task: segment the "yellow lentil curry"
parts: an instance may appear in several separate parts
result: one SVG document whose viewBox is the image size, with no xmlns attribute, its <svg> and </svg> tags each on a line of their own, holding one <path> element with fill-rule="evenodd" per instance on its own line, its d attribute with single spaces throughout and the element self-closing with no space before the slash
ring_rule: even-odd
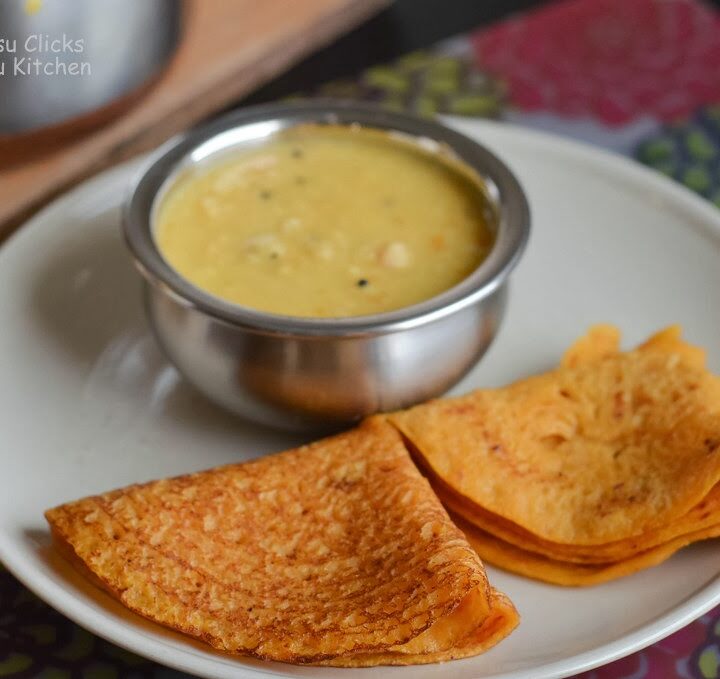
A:
<svg viewBox="0 0 720 679">
<path fill-rule="evenodd" d="M 207 167 L 195 169 L 179 179 L 160 203 L 156 215 L 155 241 L 167 262 L 182 276 L 201 289 L 227 301 L 268 312 L 302 317 L 348 317 L 389 311 L 424 301 L 454 286 L 470 274 L 486 256 L 494 240 L 488 225 L 487 201 L 468 172 L 437 160 L 437 156 L 415 144 L 378 131 L 354 127 L 304 125 L 291 129 L 259 148 L 233 153 Z"/>
</svg>

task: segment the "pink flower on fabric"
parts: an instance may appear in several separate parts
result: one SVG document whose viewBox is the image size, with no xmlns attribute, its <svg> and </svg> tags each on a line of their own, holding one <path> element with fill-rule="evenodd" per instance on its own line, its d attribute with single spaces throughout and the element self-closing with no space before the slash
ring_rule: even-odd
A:
<svg viewBox="0 0 720 679">
<path fill-rule="evenodd" d="M 657 679 L 686 676 L 678 670 L 687 666 L 693 654 L 706 640 L 709 626 L 702 620 L 697 620 L 663 640 L 641 651 L 596 669 L 578 675 L 573 679 Z"/>
<path fill-rule="evenodd" d="M 593 116 L 610 125 L 621 125 L 645 114 L 669 121 L 687 115 L 702 104 L 720 100 L 720 13 L 694 0 L 564 0 L 477 32 L 471 38 L 480 67 L 505 79 L 509 89 L 509 100 L 518 108 L 530 111 L 547 111 L 566 116 Z"/>
</svg>

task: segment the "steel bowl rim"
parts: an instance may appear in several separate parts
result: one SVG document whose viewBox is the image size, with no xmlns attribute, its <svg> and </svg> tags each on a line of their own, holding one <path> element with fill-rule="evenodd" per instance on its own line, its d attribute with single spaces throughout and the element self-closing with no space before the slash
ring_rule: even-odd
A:
<svg viewBox="0 0 720 679">
<path fill-rule="evenodd" d="M 348 102 L 315 100 L 310 102 L 253 106 L 223 116 L 210 123 L 168 141 L 149 157 L 131 186 L 123 211 L 123 234 L 137 266 L 149 284 L 161 290 L 183 306 L 189 306 L 226 324 L 263 334 L 294 336 L 362 336 L 383 334 L 411 328 L 433 322 L 483 300 L 503 285 L 523 254 L 530 234 L 530 209 L 522 187 L 512 172 L 497 156 L 482 145 L 440 123 L 376 107 Z M 489 254 L 472 274 L 450 289 L 417 304 L 378 314 L 336 318 L 297 317 L 260 311 L 223 300 L 200 289 L 176 272 L 165 260 L 156 245 L 152 233 L 152 213 L 156 198 L 168 179 L 183 161 L 202 144 L 222 133 L 254 123 L 280 120 L 284 127 L 306 122 L 348 124 L 353 123 L 440 142 L 483 178 L 495 195 L 499 218 L 496 240 Z"/>
</svg>

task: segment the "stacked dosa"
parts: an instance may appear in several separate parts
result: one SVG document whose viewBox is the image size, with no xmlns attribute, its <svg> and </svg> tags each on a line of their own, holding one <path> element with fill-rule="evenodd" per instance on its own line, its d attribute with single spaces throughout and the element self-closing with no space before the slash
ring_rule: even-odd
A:
<svg viewBox="0 0 720 679">
<path fill-rule="evenodd" d="M 567 351 L 558 369 L 497 389 L 479 390 L 463 397 L 437 400 L 390 416 L 389 420 L 401 430 L 420 465 L 480 556 L 486 561 L 527 576 L 563 585 L 596 584 L 657 564 L 691 542 L 720 535 L 720 437 L 720 379 L 706 370 L 704 351 L 683 341 L 678 326 L 660 332 L 632 351 L 621 352 L 617 327 L 596 326 Z"/>
<path fill-rule="evenodd" d="M 81 571 L 132 610 L 149 619 L 202 640 L 221 651 L 280 661 L 357 667 L 373 665 L 427 663 L 474 655 L 497 643 L 515 627 L 519 617 L 508 599 L 491 588 L 480 560 L 413 463 L 396 429 L 376 418 L 349 432 L 291 451 L 244 463 L 126 488 L 62 505 L 45 513 L 58 546 Z"/>
</svg>

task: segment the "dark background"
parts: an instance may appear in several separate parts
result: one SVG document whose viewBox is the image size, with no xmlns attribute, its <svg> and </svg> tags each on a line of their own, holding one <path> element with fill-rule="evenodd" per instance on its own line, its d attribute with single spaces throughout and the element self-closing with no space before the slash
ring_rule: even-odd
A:
<svg viewBox="0 0 720 679">
<path fill-rule="evenodd" d="M 315 87 L 328 81 L 353 75 L 374 64 L 386 62 L 416 49 L 427 47 L 444 38 L 467 32 L 473 28 L 498 20 L 512 13 L 548 3 L 536 0 L 396 0 L 386 9 L 360 27 L 326 48 L 316 53 L 280 77 L 253 93 L 243 103 L 259 103 L 280 98 Z"/>
<path fill-rule="evenodd" d="M 247 98 L 243 103 L 258 103 L 284 97 L 302 91 L 309 90 L 328 81 L 353 75 L 372 65 L 388 61 L 416 49 L 427 47 L 440 40 L 501 19 L 513 13 L 549 4 L 548 0 L 397 0 L 392 5 L 365 24 L 328 47 L 318 52 Z M 710 4 L 720 7 L 720 0 L 711 0 Z"/>
</svg>

